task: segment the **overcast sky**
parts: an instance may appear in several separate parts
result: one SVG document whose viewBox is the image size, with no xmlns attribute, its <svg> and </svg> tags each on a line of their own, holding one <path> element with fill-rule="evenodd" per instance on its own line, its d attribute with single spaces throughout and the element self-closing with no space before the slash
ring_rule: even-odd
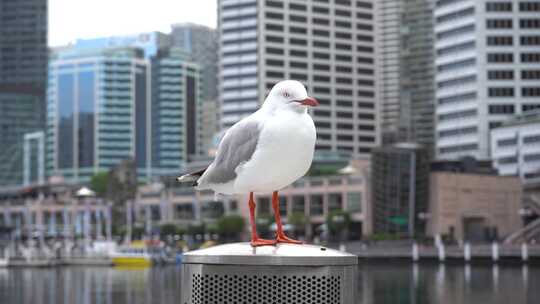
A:
<svg viewBox="0 0 540 304">
<path fill-rule="evenodd" d="M 64 45 L 79 38 L 88 38 L 137 33 L 157 30 L 164 32 L 169 32 L 171 23 L 190 22 L 206 25 L 215 28 L 217 11 L 216 4 L 217 0 L 49 0 L 49 45 L 54 46 Z"/>
</svg>

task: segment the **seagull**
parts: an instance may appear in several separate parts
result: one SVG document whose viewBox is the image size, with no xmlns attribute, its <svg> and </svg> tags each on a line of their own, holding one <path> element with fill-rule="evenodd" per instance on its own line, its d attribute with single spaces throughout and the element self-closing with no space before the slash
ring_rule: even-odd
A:
<svg viewBox="0 0 540 304">
<path fill-rule="evenodd" d="M 292 80 L 284 80 L 274 85 L 260 109 L 236 123 L 226 131 L 218 147 L 214 161 L 205 169 L 178 177 L 178 182 L 192 182 L 196 190 L 212 190 L 218 194 L 232 195 L 236 194 L 249 195 L 250 224 L 251 228 L 251 246 L 274 245 L 278 243 L 300 244 L 302 242 L 289 238 L 284 234 L 280 216 L 278 191 L 292 183 L 306 174 L 310 167 L 313 159 L 316 139 L 316 130 L 313 120 L 307 111 L 308 107 L 313 107 L 319 104 L 315 98 L 308 96 L 306 89 L 300 82 Z M 256 232 L 254 193 L 269 193 L 272 192 L 272 206 L 277 227 L 275 240 L 261 239 Z"/>
</svg>

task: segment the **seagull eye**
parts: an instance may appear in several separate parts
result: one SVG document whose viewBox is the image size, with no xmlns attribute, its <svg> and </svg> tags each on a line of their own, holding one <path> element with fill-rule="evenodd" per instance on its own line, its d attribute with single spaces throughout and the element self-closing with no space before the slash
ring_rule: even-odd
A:
<svg viewBox="0 0 540 304">
<path fill-rule="evenodd" d="M 285 92 L 284 94 L 283 92 L 283 95 L 285 98 L 289 98 L 290 97 L 289 93 Z"/>
</svg>

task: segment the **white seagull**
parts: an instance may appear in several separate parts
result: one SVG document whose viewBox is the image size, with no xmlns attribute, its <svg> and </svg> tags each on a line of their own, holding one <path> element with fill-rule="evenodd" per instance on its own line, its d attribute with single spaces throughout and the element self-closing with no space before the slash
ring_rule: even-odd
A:
<svg viewBox="0 0 540 304">
<path fill-rule="evenodd" d="M 272 89 L 260 109 L 251 115 L 241 120 L 228 129 L 219 144 L 215 159 L 207 168 L 200 171 L 184 175 L 177 179 L 181 182 L 192 181 L 197 190 L 204 190 L 209 189 L 220 194 L 249 194 L 250 221 L 251 229 L 251 246 L 273 245 L 277 243 L 289 243 L 298 244 L 302 242 L 288 238 L 283 232 L 279 209 L 278 191 L 292 183 L 304 175 L 310 168 L 313 158 L 316 139 L 316 131 L 314 123 L 307 111 L 308 107 L 318 105 L 317 100 L 308 96 L 306 89 L 300 82 L 292 80 L 285 80 L 276 84 Z M 259 238 L 256 229 L 254 214 L 255 208 L 254 193 L 272 193 L 272 205 L 277 226 L 276 240 L 267 240 Z"/>
</svg>

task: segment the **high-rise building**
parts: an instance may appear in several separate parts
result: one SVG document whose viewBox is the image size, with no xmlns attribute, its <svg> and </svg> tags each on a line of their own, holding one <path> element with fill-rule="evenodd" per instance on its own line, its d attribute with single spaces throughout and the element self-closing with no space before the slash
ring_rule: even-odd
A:
<svg viewBox="0 0 540 304">
<path fill-rule="evenodd" d="M 45 112 L 45 90 L 47 70 L 47 0 L 0 1 L 0 141 L 1 145 L 0 154 L 0 185 L 18 185 L 22 183 L 24 134 L 39 130 L 43 127 Z"/>
<path fill-rule="evenodd" d="M 371 160 L 371 184 L 373 227 L 373 233 L 412 237 L 425 233 L 425 223 L 422 219 L 427 212 L 429 197 L 429 183 L 430 165 L 428 149 L 413 143 L 399 143 L 374 149 Z"/>
<path fill-rule="evenodd" d="M 206 157 L 214 145 L 214 140 L 219 130 L 219 106 L 217 97 L 218 73 L 218 39 L 216 30 L 205 26 L 189 23 L 173 24 L 170 36 L 172 46 L 180 48 L 187 52 L 189 61 L 196 63 L 200 67 L 201 95 L 201 103 L 197 115 L 197 119 L 199 127 L 199 147 L 198 154 Z"/>
<path fill-rule="evenodd" d="M 50 175 L 61 174 L 67 182 L 87 183 L 93 175 L 101 171 L 107 171 L 119 165 L 123 160 L 132 159 L 135 164 L 139 181 L 146 181 L 163 176 L 179 174 L 190 156 L 198 154 L 200 142 L 199 125 L 197 121 L 201 98 L 200 73 L 198 66 L 187 59 L 188 55 L 181 50 L 172 48 L 160 48 L 151 58 L 145 55 L 144 49 L 136 47 L 99 47 L 95 48 L 74 46 L 56 50 L 52 55 L 49 70 L 46 172 Z"/>
<path fill-rule="evenodd" d="M 189 54 L 189 60 L 199 65 L 201 72 L 201 86 L 203 90 L 202 95 L 203 101 L 215 101 L 217 97 L 218 52 L 218 39 L 216 30 L 205 26 L 189 23 L 173 24 L 170 36 L 172 46 L 181 48 Z"/>
<path fill-rule="evenodd" d="M 181 49 L 174 48 L 160 53 L 151 60 L 152 72 L 152 162 L 155 171 L 153 175 L 178 175 L 191 156 L 200 154 L 201 145 L 200 134 L 200 125 L 197 120 L 201 101 L 202 88 L 200 86 L 200 73 L 198 65 L 188 60 L 189 55 Z"/>
<path fill-rule="evenodd" d="M 540 19 L 538 15 L 540 11 L 540 1 L 445 0 L 438 0 L 434 11 L 436 46 L 436 154 L 439 159 L 454 159 L 468 155 L 480 159 L 487 159 L 491 158 L 489 130 L 498 126 L 510 117 L 540 107 Z"/>
<path fill-rule="evenodd" d="M 319 100 L 320 104 L 312 113 L 318 132 L 317 150 L 339 151 L 357 155 L 368 155 L 372 148 L 380 144 L 378 116 L 378 106 L 375 95 L 374 22 L 374 1 L 311 1 L 289 0 L 284 1 L 222 0 L 218 4 L 220 45 L 220 61 L 219 86 L 221 109 L 221 128 L 227 128 L 257 110 L 274 84 L 284 79 L 294 79 L 302 82 L 308 87 L 308 92 Z"/>
<path fill-rule="evenodd" d="M 490 135 L 491 153 L 494 166 L 500 175 L 509 176 L 519 176 L 523 184 L 527 188 L 540 188 L 540 110 L 536 110 L 516 117 L 506 122 L 501 126 L 491 130 Z"/>
<path fill-rule="evenodd" d="M 132 159 L 136 162 L 139 178 L 149 178 L 151 173 L 151 102 L 149 86 L 149 66 L 140 49 L 132 48 L 123 48 L 83 50 L 69 48 L 55 52 L 52 56 L 49 67 L 46 148 L 46 166 L 48 175 L 60 174 L 69 182 L 88 182 L 93 175 L 101 171 L 107 171 L 126 159 Z"/>
<path fill-rule="evenodd" d="M 377 2 L 376 8 L 377 16 L 377 23 L 378 75 L 379 99 L 381 103 L 381 130 L 383 143 L 391 143 L 399 141 L 419 142 L 429 148 L 433 147 L 435 138 L 434 129 L 435 94 L 434 83 L 434 55 L 433 0 L 383 0 Z"/>
</svg>

